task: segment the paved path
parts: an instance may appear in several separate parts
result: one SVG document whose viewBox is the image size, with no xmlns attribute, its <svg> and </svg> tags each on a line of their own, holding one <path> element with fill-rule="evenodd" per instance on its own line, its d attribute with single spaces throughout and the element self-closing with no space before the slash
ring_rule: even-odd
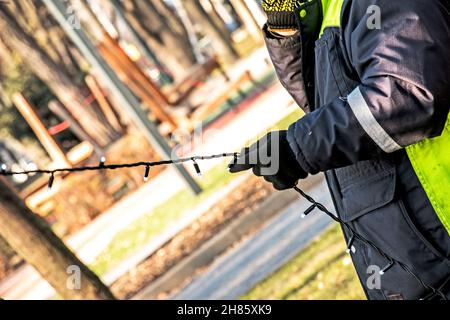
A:
<svg viewBox="0 0 450 320">
<path fill-rule="evenodd" d="M 177 300 L 186 299 L 211 300 L 222 299 L 229 300 L 238 298 L 247 292 L 255 285 L 282 266 L 297 254 L 315 237 L 324 231 L 331 224 L 331 219 L 316 211 L 304 219 L 299 218 L 301 214 L 308 206 L 305 200 L 298 200 L 266 224 L 263 228 L 230 251 L 217 259 L 207 270 L 171 298 Z M 324 181 L 307 192 L 328 207 L 333 207 Z"/>
</svg>

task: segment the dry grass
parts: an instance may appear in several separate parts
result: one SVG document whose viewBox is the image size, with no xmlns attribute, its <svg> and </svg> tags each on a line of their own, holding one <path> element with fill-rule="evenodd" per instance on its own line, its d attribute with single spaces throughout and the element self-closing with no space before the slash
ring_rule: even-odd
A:
<svg viewBox="0 0 450 320">
<path fill-rule="evenodd" d="M 256 286 L 241 298 L 250 300 L 257 299 L 280 300 L 360 300 L 365 299 L 365 297 L 350 258 L 345 252 L 345 244 L 339 227 L 335 226 L 320 236 L 304 250 L 293 259 Z"/>
</svg>

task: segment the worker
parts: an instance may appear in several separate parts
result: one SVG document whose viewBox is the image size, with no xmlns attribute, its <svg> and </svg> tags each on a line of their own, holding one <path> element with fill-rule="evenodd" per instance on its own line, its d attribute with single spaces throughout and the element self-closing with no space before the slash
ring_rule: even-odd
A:
<svg viewBox="0 0 450 320">
<path fill-rule="evenodd" d="M 381 0 L 266 0 L 261 3 L 269 19 L 263 29 L 267 47 L 280 82 L 306 114 L 284 131 L 272 132 L 248 148 L 243 149 L 238 158 L 229 165 L 232 173 L 252 169 L 255 175 L 263 177 L 279 190 L 290 189 L 309 175 L 324 172 L 337 213 L 341 219 L 387 255 L 355 238 L 348 229 L 343 228 L 346 241 L 350 243 L 354 265 L 368 299 L 387 300 L 450 298 L 450 123 L 449 119 L 450 95 L 450 17 L 448 0 L 415 0 L 403 1 Z M 379 270 L 379 283 L 373 280 L 373 270 Z M 393 264 L 386 256 L 391 257 L 401 263 Z"/>
</svg>

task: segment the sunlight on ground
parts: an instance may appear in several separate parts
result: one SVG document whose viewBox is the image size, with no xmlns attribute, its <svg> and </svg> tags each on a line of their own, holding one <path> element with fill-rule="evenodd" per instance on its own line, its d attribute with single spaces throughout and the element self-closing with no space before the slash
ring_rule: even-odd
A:
<svg viewBox="0 0 450 320">
<path fill-rule="evenodd" d="M 345 243 L 339 227 L 334 226 L 319 237 L 304 250 L 289 262 L 256 286 L 241 298 L 253 300 L 259 299 L 266 300 L 357 300 L 366 299 L 356 274 L 352 265 L 350 256 L 345 253 Z"/>
</svg>

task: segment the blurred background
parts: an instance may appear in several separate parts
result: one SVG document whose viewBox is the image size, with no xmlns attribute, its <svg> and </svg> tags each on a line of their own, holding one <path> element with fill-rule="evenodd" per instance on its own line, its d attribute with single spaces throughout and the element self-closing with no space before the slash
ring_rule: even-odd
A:
<svg viewBox="0 0 450 320">
<path fill-rule="evenodd" d="M 273 129 L 285 129 L 303 114 L 277 81 L 260 30 L 266 18 L 257 0 L 15 0 L 0 2 L 0 164 L 12 171 L 96 165 L 103 156 L 108 164 L 167 159 L 174 155 L 185 157 L 238 151 L 251 141 Z M 227 172 L 225 159 L 211 161 L 199 162 L 203 175 L 198 178 L 192 165 L 152 168 L 149 180 L 144 182 L 142 168 L 98 172 L 66 173 L 57 176 L 52 189 L 48 190 L 48 175 L 16 175 L 8 178 L 11 188 L 34 214 L 46 223 L 64 243 L 70 249 L 92 270 L 118 299 L 362 299 L 363 295 L 338 227 L 332 226 L 330 220 L 317 213 L 301 220 L 301 213 L 309 206 L 294 192 L 275 192 L 270 186 L 248 173 L 233 176 Z M 0 235 L 0 296 L 4 299 L 44 299 L 67 298 L 66 293 L 56 291 L 27 261 L 27 257 L 19 254 Z M 304 189 L 328 206 L 332 207 L 322 175 L 302 182 Z M 37 261 L 50 270 L 59 268 L 47 257 Z"/>
</svg>

